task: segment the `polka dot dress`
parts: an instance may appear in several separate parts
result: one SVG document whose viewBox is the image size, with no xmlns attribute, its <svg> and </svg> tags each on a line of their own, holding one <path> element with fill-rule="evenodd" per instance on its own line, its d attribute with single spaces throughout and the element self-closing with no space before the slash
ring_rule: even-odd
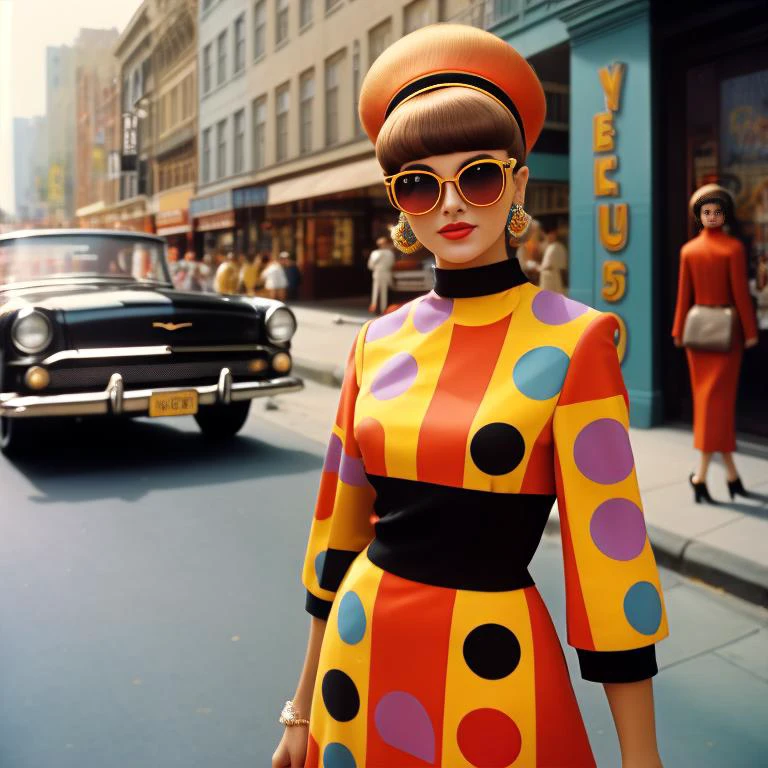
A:
<svg viewBox="0 0 768 768">
<path fill-rule="evenodd" d="M 655 674 L 654 644 L 668 633 L 658 575 L 646 532 L 628 432 L 627 400 L 614 343 L 616 320 L 576 302 L 526 284 L 514 262 L 461 271 L 461 277 L 437 275 L 436 290 L 365 326 L 353 349 L 326 458 L 304 568 L 308 611 L 328 621 L 312 705 L 307 768 L 444 766 L 584 768 L 595 764 L 554 627 L 527 569 L 555 498 L 560 512 L 565 565 L 568 641 L 577 651 L 583 677 L 600 682 L 632 682 Z"/>
</svg>

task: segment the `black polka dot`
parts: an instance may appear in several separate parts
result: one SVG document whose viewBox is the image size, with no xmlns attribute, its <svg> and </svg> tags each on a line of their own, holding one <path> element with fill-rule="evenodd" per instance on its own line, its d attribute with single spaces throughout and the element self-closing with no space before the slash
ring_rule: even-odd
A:
<svg viewBox="0 0 768 768">
<path fill-rule="evenodd" d="M 472 440 L 470 450 L 473 461 L 480 470 L 490 475 L 503 475 L 512 471 L 522 462 L 525 452 L 525 443 L 521 434 L 514 426 L 503 423 L 492 423 L 481 428 L 474 436 Z"/>
<path fill-rule="evenodd" d="M 325 675 L 322 682 L 322 695 L 325 706 L 331 717 L 340 722 L 346 722 L 352 720 L 358 713 L 360 706 L 359 694 L 353 681 L 347 674 L 337 669 L 331 669 Z"/>
<path fill-rule="evenodd" d="M 464 659 L 471 670 L 480 677 L 491 680 L 501 679 L 512 673 L 518 666 L 521 654 L 520 644 L 514 633 L 502 625 L 489 623 L 477 627 L 468 634 L 464 642 L 463 649 Z"/>
</svg>

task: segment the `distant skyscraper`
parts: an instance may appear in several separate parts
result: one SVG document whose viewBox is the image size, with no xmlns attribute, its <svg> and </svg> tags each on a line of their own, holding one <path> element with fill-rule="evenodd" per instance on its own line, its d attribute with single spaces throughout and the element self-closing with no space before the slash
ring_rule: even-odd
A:
<svg viewBox="0 0 768 768">
<path fill-rule="evenodd" d="M 13 118 L 13 140 L 16 217 L 22 225 L 33 225 L 42 224 L 47 217 L 48 149 L 47 122 L 43 116 L 31 118 Z"/>
<path fill-rule="evenodd" d="M 14 209 L 13 190 L 12 133 L 11 109 L 11 78 L 8 74 L 11 67 L 11 50 L 12 38 L 11 31 L 12 13 L 13 5 L 11 0 L 0 0 L 0 209 L 10 214 Z"/>
<path fill-rule="evenodd" d="M 74 219 L 75 135 L 75 62 L 74 49 L 68 46 L 50 47 L 46 49 L 46 75 L 47 89 L 46 98 L 48 123 L 51 128 L 48 132 L 48 174 L 47 185 L 49 213 L 53 224 L 66 224 Z"/>
</svg>

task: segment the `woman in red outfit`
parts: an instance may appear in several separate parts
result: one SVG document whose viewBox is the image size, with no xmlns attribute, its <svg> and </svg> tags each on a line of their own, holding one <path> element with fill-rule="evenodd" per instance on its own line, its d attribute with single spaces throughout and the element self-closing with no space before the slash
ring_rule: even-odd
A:
<svg viewBox="0 0 768 768">
<path fill-rule="evenodd" d="M 748 291 L 744 248 L 741 242 L 723 231 L 723 226 L 733 221 L 733 201 L 728 191 L 716 184 L 708 184 L 696 191 L 690 200 L 690 208 L 701 229 L 700 233 L 682 247 L 677 304 L 672 335 L 676 346 L 681 347 L 686 316 L 693 305 L 716 307 L 730 306 L 735 308 L 737 318 L 731 348 L 726 352 L 705 351 L 691 348 L 686 349 L 694 400 L 694 447 L 702 452 L 698 472 L 689 477 L 697 503 L 702 499 L 714 504 L 706 486 L 706 476 L 713 453 L 722 453 L 726 469 L 729 494 L 732 499 L 737 494 L 748 496 L 740 480 L 733 458 L 735 447 L 735 409 L 740 367 L 744 348 L 755 346 L 758 341 L 756 322 Z"/>
</svg>

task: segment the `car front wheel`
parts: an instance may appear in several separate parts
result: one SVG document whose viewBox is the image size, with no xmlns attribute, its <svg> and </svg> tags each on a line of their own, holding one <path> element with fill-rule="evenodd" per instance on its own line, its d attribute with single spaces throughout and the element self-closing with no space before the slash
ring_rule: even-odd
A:
<svg viewBox="0 0 768 768">
<path fill-rule="evenodd" d="M 251 404 L 249 400 L 222 405 L 202 406 L 194 417 L 203 434 L 208 438 L 217 439 L 223 439 L 231 437 L 237 434 L 244 424 L 248 416 Z"/>
<path fill-rule="evenodd" d="M 11 457 L 20 455 L 29 444 L 30 423 L 26 423 L 22 420 L 5 417 L 0 417 L 0 450 L 7 456 Z"/>
</svg>

